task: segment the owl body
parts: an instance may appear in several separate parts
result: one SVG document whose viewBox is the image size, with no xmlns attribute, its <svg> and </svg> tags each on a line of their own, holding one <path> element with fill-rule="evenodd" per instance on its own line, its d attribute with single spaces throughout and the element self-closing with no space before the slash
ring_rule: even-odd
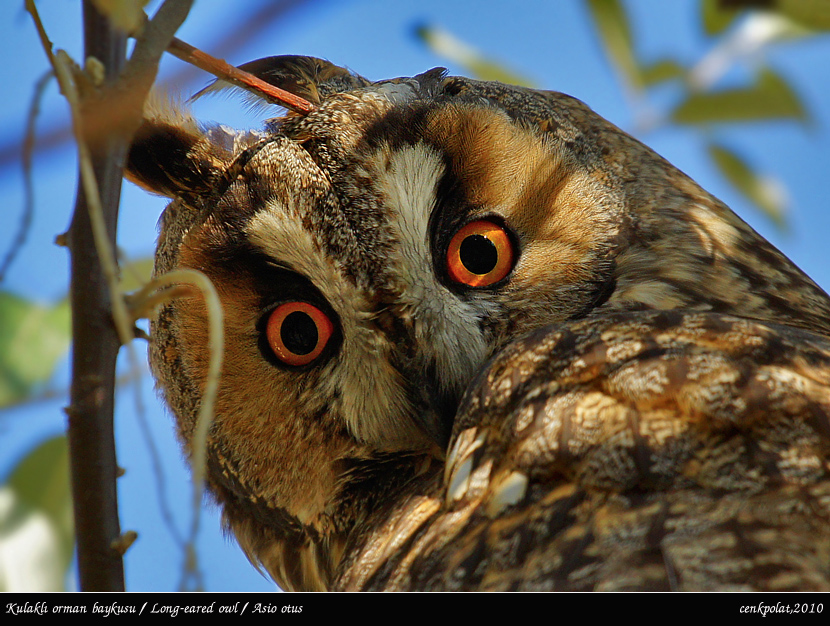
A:
<svg viewBox="0 0 830 626">
<path fill-rule="evenodd" d="M 175 199 L 162 218 L 156 273 L 184 267 L 204 272 L 217 288 L 224 309 L 226 354 L 208 446 L 209 485 L 241 547 L 285 589 L 459 590 L 486 589 L 830 589 L 830 423 L 830 298 L 730 210 L 661 158 L 569 96 L 447 76 L 441 70 L 375 84 L 317 59 L 275 56 L 247 68 L 313 102 L 313 112 L 270 120 L 262 132 L 203 130 L 183 114 L 150 110 L 131 151 L 127 175 L 146 187 Z M 207 311 L 197 293 L 162 306 L 152 324 L 151 365 L 189 449 L 208 365 Z"/>
</svg>

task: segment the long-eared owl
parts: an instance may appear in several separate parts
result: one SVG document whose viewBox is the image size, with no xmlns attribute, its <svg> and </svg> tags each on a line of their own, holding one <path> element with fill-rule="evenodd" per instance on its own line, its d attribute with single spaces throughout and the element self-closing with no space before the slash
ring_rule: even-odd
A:
<svg viewBox="0 0 830 626">
<path fill-rule="evenodd" d="M 286 590 L 589 590 L 830 589 L 830 297 L 727 207 L 649 149 L 568 95 L 449 76 L 439 68 L 414 77 L 372 82 L 317 58 L 287 56 L 254 61 L 247 70 L 314 103 L 313 112 L 273 118 L 256 132 L 200 127 L 187 113 L 149 109 L 129 156 L 128 177 L 173 200 L 162 217 L 155 272 L 191 267 L 209 276 L 223 303 L 226 352 L 207 449 L 209 488 L 243 550 Z M 208 367 L 208 320 L 202 296 L 196 291 L 159 308 L 152 325 L 151 364 L 188 451 Z"/>
</svg>

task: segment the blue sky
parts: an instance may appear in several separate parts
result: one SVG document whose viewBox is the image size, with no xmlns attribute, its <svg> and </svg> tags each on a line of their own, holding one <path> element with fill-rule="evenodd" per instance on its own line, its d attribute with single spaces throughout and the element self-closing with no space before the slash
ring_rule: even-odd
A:
<svg viewBox="0 0 830 626">
<path fill-rule="evenodd" d="M 576 0 L 505 2 L 426 0 L 412 2 L 316 0 L 289 12 L 283 20 L 255 35 L 226 58 L 234 64 L 275 54 L 306 54 L 326 58 L 373 79 L 416 74 L 438 65 L 448 65 L 452 74 L 464 72 L 425 47 L 412 33 L 418 24 L 438 25 L 544 88 L 573 94 L 625 130 L 634 131 L 636 116 L 604 54 L 582 2 Z M 706 157 L 701 136 L 690 130 L 663 127 L 639 137 L 729 205 L 798 264 L 826 290 L 830 289 L 827 243 L 830 226 L 825 187 L 830 170 L 830 37 L 818 37 L 775 46 L 767 51 L 765 60 L 789 79 L 802 98 L 813 120 L 807 127 L 793 122 L 768 122 L 713 130 L 720 141 L 745 155 L 759 171 L 779 176 L 791 197 L 788 234 L 781 233 L 722 179 Z M 136 418 L 131 389 L 118 393 L 117 434 L 120 464 L 128 471 L 119 483 L 123 529 L 137 530 L 140 538 L 126 556 L 127 587 L 133 591 L 176 590 L 183 558 L 162 521 L 147 449 Z M 75 176 L 74 147 L 68 145 L 39 154 L 35 163 L 37 192 L 34 224 L 28 243 L 1 287 L 46 303 L 62 297 L 67 290 L 68 262 L 66 251 L 53 245 L 54 236 L 67 228 L 74 200 Z M 0 145 L 7 146 L 20 140 L 34 81 L 46 70 L 46 62 L 21 2 L 0 2 L 0 26 L 5 96 L 0 104 Z M 690 64 L 700 60 L 713 45 L 702 33 L 697 0 L 633 0 L 627 2 L 640 58 L 650 61 L 668 55 Z M 200 535 L 200 557 L 207 590 L 272 590 L 274 585 L 255 571 L 232 541 L 222 537 L 215 509 L 208 508 Z M 64 429 L 63 398 L 5 411 L 0 418 L 0 478 L 39 440 Z M 189 526 L 189 482 L 168 415 L 157 401 L 147 374 L 141 386 L 148 420 L 163 460 L 166 487 L 180 533 Z M 129 259 L 152 255 L 158 218 L 165 202 L 124 184 L 118 242 Z M 207 51 L 263 2 L 200 0 L 178 36 Z M 41 0 L 38 4 L 54 44 L 80 58 L 80 16 L 76 2 Z M 6 251 L 22 210 L 23 186 L 19 167 L 15 164 L 0 170 L 4 208 L 0 216 L 0 254 Z M 198 102 L 197 117 L 238 126 L 260 123 L 234 100 L 218 97 Z M 38 126 L 43 132 L 67 123 L 67 110 L 54 85 L 48 91 Z M 678 90 L 667 87 L 657 90 L 649 106 L 663 112 L 678 98 Z M 724 84 L 737 84 L 751 76 L 752 65 L 738 65 L 725 78 Z M 168 57 L 162 65 L 161 80 L 183 69 L 181 62 Z M 61 366 L 52 385 L 59 390 L 67 385 L 68 367 Z M 185 96 L 206 84 L 209 77 L 198 76 L 185 87 Z"/>
</svg>

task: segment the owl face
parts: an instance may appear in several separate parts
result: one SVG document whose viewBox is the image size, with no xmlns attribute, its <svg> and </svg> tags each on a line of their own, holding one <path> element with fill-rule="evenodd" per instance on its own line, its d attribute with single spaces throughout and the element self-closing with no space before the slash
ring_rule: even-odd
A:
<svg viewBox="0 0 830 626">
<path fill-rule="evenodd" d="M 164 213 L 156 262 L 157 274 L 183 266 L 204 272 L 215 284 L 224 308 L 226 353 L 209 445 L 210 483 L 242 545 L 281 581 L 325 581 L 337 564 L 352 527 L 392 501 L 401 484 L 439 473 L 459 400 L 478 369 L 514 338 L 536 329 L 614 310 L 686 308 L 721 311 L 826 330 L 830 314 L 822 291 L 725 207 L 659 157 L 569 96 L 444 76 L 442 71 L 373 84 L 344 72 L 324 72 L 301 57 L 258 62 L 261 76 L 293 87 L 318 105 L 311 114 L 271 120 L 262 132 L 202 131 L 182 113 L 150 111 L 130 155 L 129 175 L 144 186 L 176 199 Z M 163 306 L 153 324 L 152 364 L 188 446 L 207 370 L 207 314 L 200 295 L 195 294 Z"/>
</svg>

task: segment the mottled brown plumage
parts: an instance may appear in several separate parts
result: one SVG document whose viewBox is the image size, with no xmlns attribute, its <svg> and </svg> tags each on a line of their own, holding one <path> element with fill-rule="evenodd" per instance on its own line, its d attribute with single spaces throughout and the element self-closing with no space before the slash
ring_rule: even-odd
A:
<svg viewBox="0 0 830 626">
<path fill-rule="evenodd" d="M 154 191 L 176 198 L 164 213 L 155 271 L 187 266 L 210 276 L 223 302 L 227 351 L 209 444 L 209 485 L 245 552 L 286 589 L 453 590 L 830 589 L 830 299 L 809 278 L 721 203 L 660 157 L 568 95 L 450 77 L 437 69 L 416 77 L 372 83 L 314 58 L 285 57 L 248 63 L 248 70 L 315 101 L 313 113 L 270 120 L 263 132 L 202 131 L 179 114 L 151 111 L 130 155 L 129 176 Z M 162 307 L 153 325 L 152 366 L 188 447 L 208 360 L 206 309 L 196 294 Z M 465 235 L 481 223 L 498 235 Z"/>
<path fill-rule="evenodd" d="M 340 583 L 346 588 L 484 590 L 827 590 L 830 555 L 830 485 L 827 474 L 830 367 L 830 342 L 806 332 L 722 315 L 672 312 L 610 314 L 567 326 L 544 328 L 506 348 L 473 384 L 457 420 L 450 461 L 428 501 L 421 490 L 400 504 L 396 519 L 381 526 L 366 543 L 383 543 L 386 536 L 412 535 L 379 561 L 371 553 L 356 560 Z"/>
</svg>

